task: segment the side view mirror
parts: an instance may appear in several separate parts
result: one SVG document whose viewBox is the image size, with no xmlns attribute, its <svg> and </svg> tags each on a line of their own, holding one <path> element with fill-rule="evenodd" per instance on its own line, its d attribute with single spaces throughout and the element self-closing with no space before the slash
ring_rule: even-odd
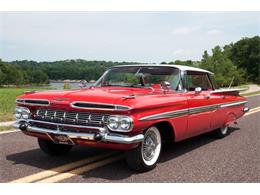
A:
<svg viewBox="0 0 260 195">
<path fill-rule="evenodd" d="M 199 94 L 202 90 L 202 88 L 200 87 L 196 87 L 195 90 L 195 94 Z"/>
<path fill-rule="evenodd" d="M 80 88 L 84 88 L 87 87 L 87 81 L 85 80 L 81 80 L 79 84 Z"/>
<path fill-rule="evenodd" d="M 171 85 L 170 82 L 166 81 L 163 81 L 160 83 L 162 88 L 165 89 L 170 89 Z"/>
</svg>

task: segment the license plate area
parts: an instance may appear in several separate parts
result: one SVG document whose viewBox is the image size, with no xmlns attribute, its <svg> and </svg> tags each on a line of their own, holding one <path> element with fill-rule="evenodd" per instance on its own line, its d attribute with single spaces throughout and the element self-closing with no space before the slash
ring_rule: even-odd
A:
<svg viewBox="0 0 260 195">
<path fill-rule="evenodd" d="M 54 143 L 57 144 L 73 145 L 75 145 L 75 144 L 72 139 L 70 139 L 67 135 L 57 134 L 49 133 L 47 134 Z"/>
</svg>

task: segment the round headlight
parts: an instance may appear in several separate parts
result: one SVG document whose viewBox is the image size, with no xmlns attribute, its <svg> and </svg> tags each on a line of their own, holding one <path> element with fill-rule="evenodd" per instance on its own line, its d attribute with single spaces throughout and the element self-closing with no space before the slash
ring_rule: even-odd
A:
<svg viewBox="0 0 260 195">
<path fill-rule="evenodd" d="M 120 121 L 120 127 L 121 129 L 126 130 L 130 129 L 132 122 L 132 120 L 128 117 L 122 117 Z"/>
<path fill-rule="evenodd" d="M 130 131 L 132 127 L 132 118 L 127 116 L 124 116 L 116 115 L 114 116 L 110 116 L 107 121 L 107 126 L 111 131 L 126 132 Z"/>
<path fill-rule="evenodd" d="M 20 107 L 16 107 L 15 110 L 15 115 L 14 115 L 16 119 L 20 119 L 22 114 L 22 109 Z"/>
<path fill-rule="evenodd" d="M 15 112 L 15 117 L 17 120 L 22 119 L 23 119 L 27 120 L 30 116 L 30 110 L 28 108 L 22 107 L 16 107 Z"/>
<path fill-rule="evenodd" d="M 110 130 L 111 129 L 112 130 L 116 130 L 119 126 L 119 121 L 118 117 L 114 116 L 112 116 L 108 118 L 107 124 Z"/>
<path fill-rule="evenodd" d="M 30 117 L 30 110 L 27 108 L 22 108 L 22 112 L 21 115 L 22 113 L 22 118 L 26 120 Z"/>
<path fill-rule="evenodd" d="M 23 111 L 22 114 L 22 118 L 24 119 L 28 119 L 29 117 L 29 113 L 25 111 Z"/>
</svg>

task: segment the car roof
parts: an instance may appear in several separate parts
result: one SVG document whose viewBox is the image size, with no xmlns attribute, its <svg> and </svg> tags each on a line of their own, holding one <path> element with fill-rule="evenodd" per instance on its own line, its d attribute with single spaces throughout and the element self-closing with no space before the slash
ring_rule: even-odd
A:
<svg viewBox="0 0 260 195">
<path fill-rule="evenodd" d="M 207 70 L 199 68 L 188 66 L 183 65 L 169 64 L 131 64 L 129 65 L 122 65 L 114 66 L 111 68 L 126 67 L 132 67 L 130 66 L 135 67 L 137 66 L 148 67 L 154 66 L 159 67 L 173 67 L 178 69 L 182 71 L 190 71 L 205 72 L 211 74 L 215 74 Z"/>
</svg>

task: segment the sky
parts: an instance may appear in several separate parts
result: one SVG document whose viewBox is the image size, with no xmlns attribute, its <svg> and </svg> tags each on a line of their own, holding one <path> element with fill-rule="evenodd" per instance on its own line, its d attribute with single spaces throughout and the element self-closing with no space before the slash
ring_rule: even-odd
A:
<svg viewBox="0 0 260 195">
<path fill-rule="evenodd" d="M 0 12 L 0 58 L 5 61 L 22 60 L 50 61 L 70 59 L 100 60 L 113 61 L 122 61 L 148 63 L 156 63 L 173 61 L 178 59 L 183 60 L 200 60 L 205 50 L 211 51 L 212 48 L 217 45 L 223 46 L 232 42 L 236 42 L 243 37 L 252 37 L 260 34 L 260 12 Z"/>
</svg>

